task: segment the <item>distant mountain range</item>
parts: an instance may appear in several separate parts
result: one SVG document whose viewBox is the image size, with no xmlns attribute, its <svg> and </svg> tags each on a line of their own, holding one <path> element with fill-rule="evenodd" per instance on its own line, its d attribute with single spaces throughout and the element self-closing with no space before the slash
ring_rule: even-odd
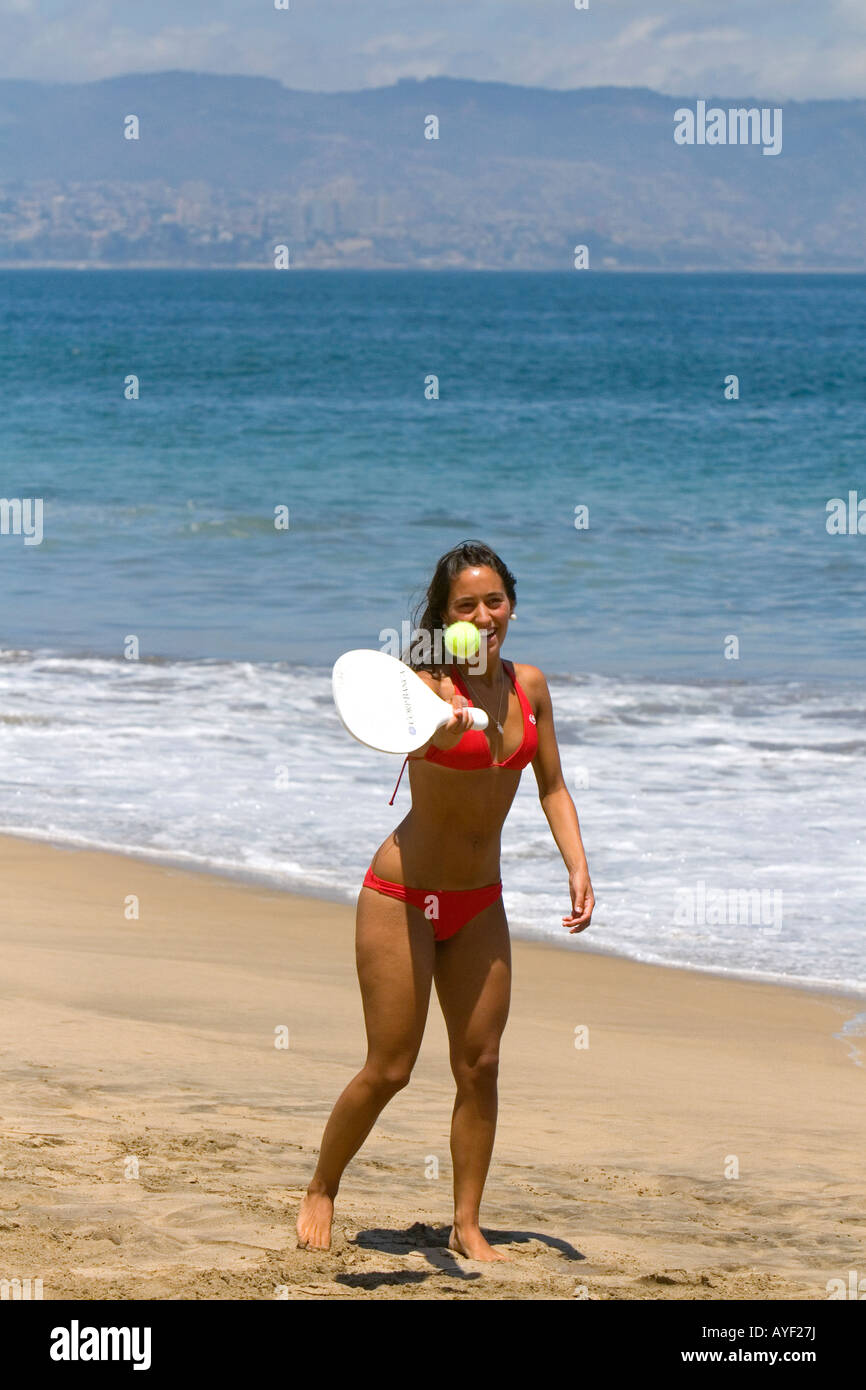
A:
<svg viewBox="0 0 866 1390">
<path fill-rule="evenodd" d="M 172 72 L 72 85 L 0 80 L 0 265 L 272 266 L 275 245 L 286 244 L 293 267 L 344 267 L 567 269 L 573 265 L 575 245 L 587 245 L 590 269 L 866 269 L 866 100 L 783 102 L 782 151 L 770 158 L 755 144 L 677 144 L 675 111 L 698 106 L 696 96 L 670 97 L 641 88 L 595 88 L 561 91 L 448 78 L 405 79 L 390 87 L 333 95 L 289 90 L 271 79 Z M 707 110 L 774 107 L 768 99 L 706 95 Z M 425 139 L 425 121 L 438 118 L 439 140 Z M 139 139 L 124 138 L 125 121 L 138 118 Z"/>
</svg>

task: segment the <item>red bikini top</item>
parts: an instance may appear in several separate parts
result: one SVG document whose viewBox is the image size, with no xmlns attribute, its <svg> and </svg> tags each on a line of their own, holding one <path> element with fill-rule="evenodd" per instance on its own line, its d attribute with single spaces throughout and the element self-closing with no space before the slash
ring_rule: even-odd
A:
<svg viewBox="0 0 866 1390">
<path fill-rule="evenodd" d="M 480 770 L 496 767 L 522 770 L 534 759 L 538 746 L 536 720 L 528 700 L 514 673 L 513 664 L 503 659 L 502 663 L 516 690 L 523 714 L 523 738 L 515 752 L 502 762 L 494 762 L 485 732 L 478 730 L 469 730 L 463 734 L 457 745 L 449 750 L 440 750 L 432 744 L 424 754 L 424 759 L 455 770 Z M 471 697 L 455 665 L 449 668 L 449 674 L 457 689 L 472 703 Z M 389 804 L 393 804 L 409 755 L 406 756 Z"/>
</svg>

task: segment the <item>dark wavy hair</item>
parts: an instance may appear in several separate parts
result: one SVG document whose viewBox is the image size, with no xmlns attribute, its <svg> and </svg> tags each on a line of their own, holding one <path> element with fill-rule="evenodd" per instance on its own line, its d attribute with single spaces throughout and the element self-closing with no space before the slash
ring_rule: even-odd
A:
<svg viewBox="0 0 866 1390">
<path fill-rule="evenodd" d="M 487 566 L 497 572 L 512 606 L 516 601 L 516 581 L 514 575 L 499 556 L 486 544 L 477 540 L 466 540 L 455 546 L 439 558 L 425 596 L 418 605 L 413 620 L 412 644 L 418 642 L 422 634 L 426 634 L 431 656 L 435 654 L 434 630 L 443 627 L 452 582 L 465 568 Z M 439 663 L 410 658 L 410 652 L 404 651 L 402 660 L 415 669 L 436 670 Z"/>
</svg>

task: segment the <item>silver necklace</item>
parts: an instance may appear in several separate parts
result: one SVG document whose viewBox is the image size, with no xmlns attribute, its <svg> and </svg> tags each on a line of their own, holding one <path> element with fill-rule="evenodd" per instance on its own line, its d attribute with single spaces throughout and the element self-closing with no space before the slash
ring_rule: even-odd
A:
<svg viewBox="0 0 866 1390">
<path fill-rule="evenodd" d="M 504 734 L 504 730 L 499 717 L 501 715 L 502 703 L 505 687 L 505 677 L 500 667 L 501 682 L 499 703 L 494 721 L 500 734 Z M 487 708 L 482 701 L 477 700 L 481 707 L 488 716 L 492 717 L 492 711 Z M 470 691 L 477 697 L 477 692 L 473 692 L 471 684 Z M 468 677 L 464 675 L 464 680 L 468 681 Z"/>
</svg>

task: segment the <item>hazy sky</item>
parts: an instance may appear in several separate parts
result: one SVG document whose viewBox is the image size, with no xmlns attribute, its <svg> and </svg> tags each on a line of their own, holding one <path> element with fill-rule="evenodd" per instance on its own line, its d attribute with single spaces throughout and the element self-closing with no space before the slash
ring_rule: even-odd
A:
<svg viewBox="0 0 866 1390">
<path fill-rule="evenodd" d="M 866 0 L 591 0 L 587 11 L 575 11 L 574 0 L 290 0 L 289 11 L 276 11 L 273 0 L 0 0 L 0 77 L 82 81 L 126 73 L 175 69 L 271 76 L 296 89 L 332 91 L 389 85 L 402 76 L 446 75 L 558 88 L 606 84 L 647 86 L 663 92 L 688 95 L 752 95 L 785 99 L 866 95 Z"/>
</svg>

